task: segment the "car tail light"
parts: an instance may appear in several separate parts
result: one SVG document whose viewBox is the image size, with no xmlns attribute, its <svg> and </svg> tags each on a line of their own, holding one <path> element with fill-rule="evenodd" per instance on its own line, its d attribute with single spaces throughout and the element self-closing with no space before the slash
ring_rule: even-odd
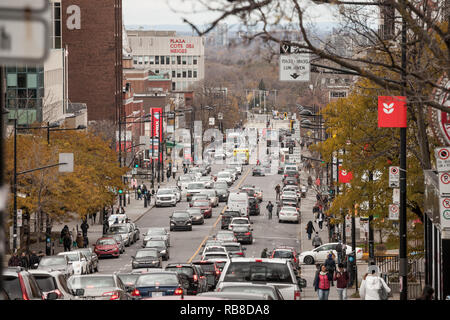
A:
<svg viewBox="0 0 450 320">
<path fill-rule="evenodd" d="M 249 232 L 248 232 L 244 234 L 247 235 L 247 236 L 252 234 Z"/>
<path fill-rule="evenodd" d="M 255 262 L 262 262 L 262 259 L 255 259 Z"/>
<path fill-rule="evenodd" d="M 22 275 L 18 274 L 20 275 L 18 275 L 20 284 L 22 291 L 22 296 L 23 300 L 30 300 L 27 293 L 26 288 Z"/>
<path fill-rule="evenodd" d="M 120 296 L 118 292 L 112 291 L 114 292 L 106 292 L 101 295 L 104 296 L 110 296 L 110 299 L 108 300 L 116 300 L 120 298 Z"/>
<path fill-rule="evenodd" d="M 287 174 L 284 174 L 284 177 L 287 177 Z"/>
<path fill-rule="evenodd" d="M 258 204 L 256 204 L 256 209 L 258 209 Z"/>
<path fill-rule="evenodd" d="M 133 291 L 131 295 L 134 297 L 140 296 L 140 291 L 137 289 L 133 290 Z"/>
<path fill-rule="evenodd" d="M 183 293 L 183 289 L 181 288 L 177 288 L 174 292 L 175 295 L 182 295 Z"/>
<path fill-rule="evenodd" d="M 237 252 L 236 255 L 241 255 L 242 257 L 243 253 L 244 252 Z"/>
<path fill-rule="evenodd" d="M 196 283 L 198 280 L 198 276 L 197 275 L 193 275 L 193 279 Z"/>
<path fill-rule="evenodd" d="M 294 293 L 294 300 L 300 300 L 301 294 L 300 296 L 300 292 L 299 290 L 295 290 Z"/>
<path fill-rule="evenodd" d="M 62 292 L 58 289 L 56 289 L 52 292 L 55 292 L 58 296 L 58 298 L 62 298 L 63 296 Z"/>
<path fill-rule="evenodd" d="M 220 270 L 216 270 L 216 275 L 220 275 L 221 274 Z"/>
</svg>

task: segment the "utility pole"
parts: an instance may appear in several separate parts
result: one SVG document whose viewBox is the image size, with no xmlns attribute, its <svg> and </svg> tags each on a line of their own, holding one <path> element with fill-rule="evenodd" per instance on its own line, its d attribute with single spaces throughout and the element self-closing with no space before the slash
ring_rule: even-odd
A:
<svg viewBox="0 0 450 320">
<path fill-rule="evenodd" d="M 5 188 L 4 183 L 4 172 L 5 168 L 4 159 L 5 154 L 4 151 L 4 130 L 5 132 L 4 123 L 4 101 L 3 78 L 3 66 L 0 65 L 0 135 L 1 133 L 0 142 L 0 192 L 4 192 Z M 0 243 L 5 244 L 4 234 L 5 236 L 4 228 L 4 224 L 3 217 L 6 216 L 5 209 L 4 205 L 0 210 Z M 5 246 L 1 244 L 0 249 L 0 274 L 3 274 L 3 268 L 5 253 Z M 0 277 L 0 289 L 4 288 L 3 287 L 3 277 Z"/>
</svg>

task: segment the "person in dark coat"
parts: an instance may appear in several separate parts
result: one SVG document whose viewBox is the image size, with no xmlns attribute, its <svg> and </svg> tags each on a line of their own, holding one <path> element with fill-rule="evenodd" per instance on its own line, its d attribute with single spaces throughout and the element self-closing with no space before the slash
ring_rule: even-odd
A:
<svg viewBox="0 0 450 320">
<path fill-rule="evenodd" d="M 87 236 L 87 231 L 88 233 L 89 226 L 86 220 L 87 219 L 84 219 L 81 225 L 81 228 L 83 237 Z"/>
<path fill-rule="evenodd" d="M 261 258 L 267 258 L 268 254 L 267 251 L 269 250 L 266 248 L 264 248 L 261 254 Z"/>
<path fill-rule="evenodd" d="M 71 251 L 72 240 L 69 232 L 67 232 L 64 237 L 63 240 L 64 249 L 65 253 L 67 251 Z"/>
<path fill-rule="evenodd" d="M 313 225 L 312 221 L 307 222 L 306 231 L 308 235 L 308 240 L 311 240 L 311 237 L 312 233 L 316 231 Z"/>
<path fill-rule="evenodd" d="M 432 287 L 427 285 L 427 286 L 424 287 L 423 291 L 421 296 L 416 299 L 417 300 L 433 300 L 434 290 Z"/>
<path fill-rule="evenodd" d="M 21 264 L 20 258 L 18 256 L 17 252 L 14 252 L 8 262 L 8 266 L 13 267 L 20 266 Z"/>
<path fill-rule="evenodd" d="M 34 252 L 33 250 L 30 256 L 29 262 L 30 264 L 30 268 L 32 269 L 36 269 L 36 268 L 35 264 L 39 264 L 40 259 L 39 258 L 36 254 L 35 250 Z"/>
<path fill-rule="evenodd" d="M 273 205 L 270 200 L 268 204 L 266 207 L 266 208 L 268 211 L 268 219 L 272 219 L 272 215 Z"/>
<path fill-rule="evenodd" d="M 25 252 L 22 252 L 20 259 L 20 266 L 26 269 L 30 268 L 29 267 L 29 260 Z"/>
<path fill-rule="evenodd" d="M 333 255 L 331 252 L 324 263 L 324 264 L 328 271 L 333 276 L 336 269 L 336 264 L 334 258 L 333 260 Z M 334 286 L 333 280 L 331 280 L 331 286 Z"/>
<path fill-rule="evenodd" d="M 61 241 L 60 243 L 62 243 L 63 240 L 65 236 L 65 234 L 69 232 L 69 229 L 67 225 L 65 225 L 61 231 L 60 237 Z"/>
</svg>

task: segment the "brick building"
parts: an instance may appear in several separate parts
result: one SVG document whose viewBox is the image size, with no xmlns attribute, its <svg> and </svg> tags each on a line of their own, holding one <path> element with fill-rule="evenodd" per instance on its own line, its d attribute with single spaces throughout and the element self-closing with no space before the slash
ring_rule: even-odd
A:
<svg viewBox="0 0 450 320">
<path fill-rule="evenodd" d="M 69 57 L 68 62 L 68 90 L 69 100 L 73 102 L 86 103 L 88 110 L 88 120 L 110 120 L 117 121 L 122 104 L 122 0 L 62 0 L 62 47 L 67 49 Z"/>
</svg>

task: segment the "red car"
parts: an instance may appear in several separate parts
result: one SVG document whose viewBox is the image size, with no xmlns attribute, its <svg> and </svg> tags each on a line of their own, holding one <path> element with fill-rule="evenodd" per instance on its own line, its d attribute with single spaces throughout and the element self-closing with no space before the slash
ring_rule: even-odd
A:
<svg viewBox="0 0 450 320">
<path fill-rule="evenodd" d="M 97 255 L 99 258 L 107 256 L 112 256 L 118 258 L 120 254 L 120 250 L 118 245 L 115 239 L 110 237 L 103 237 L 99 239 L 98 239 L 95 245 L 94 246 L 94 251 Z"/>
<path fill-rule="evenodd" d="M 196 208 L 200 208 L 204 218 L 211 218 L 212 216 L 212 208 L 209 200 L 195 200 L 192 206 L 192 207 Z"/>
</svg>

